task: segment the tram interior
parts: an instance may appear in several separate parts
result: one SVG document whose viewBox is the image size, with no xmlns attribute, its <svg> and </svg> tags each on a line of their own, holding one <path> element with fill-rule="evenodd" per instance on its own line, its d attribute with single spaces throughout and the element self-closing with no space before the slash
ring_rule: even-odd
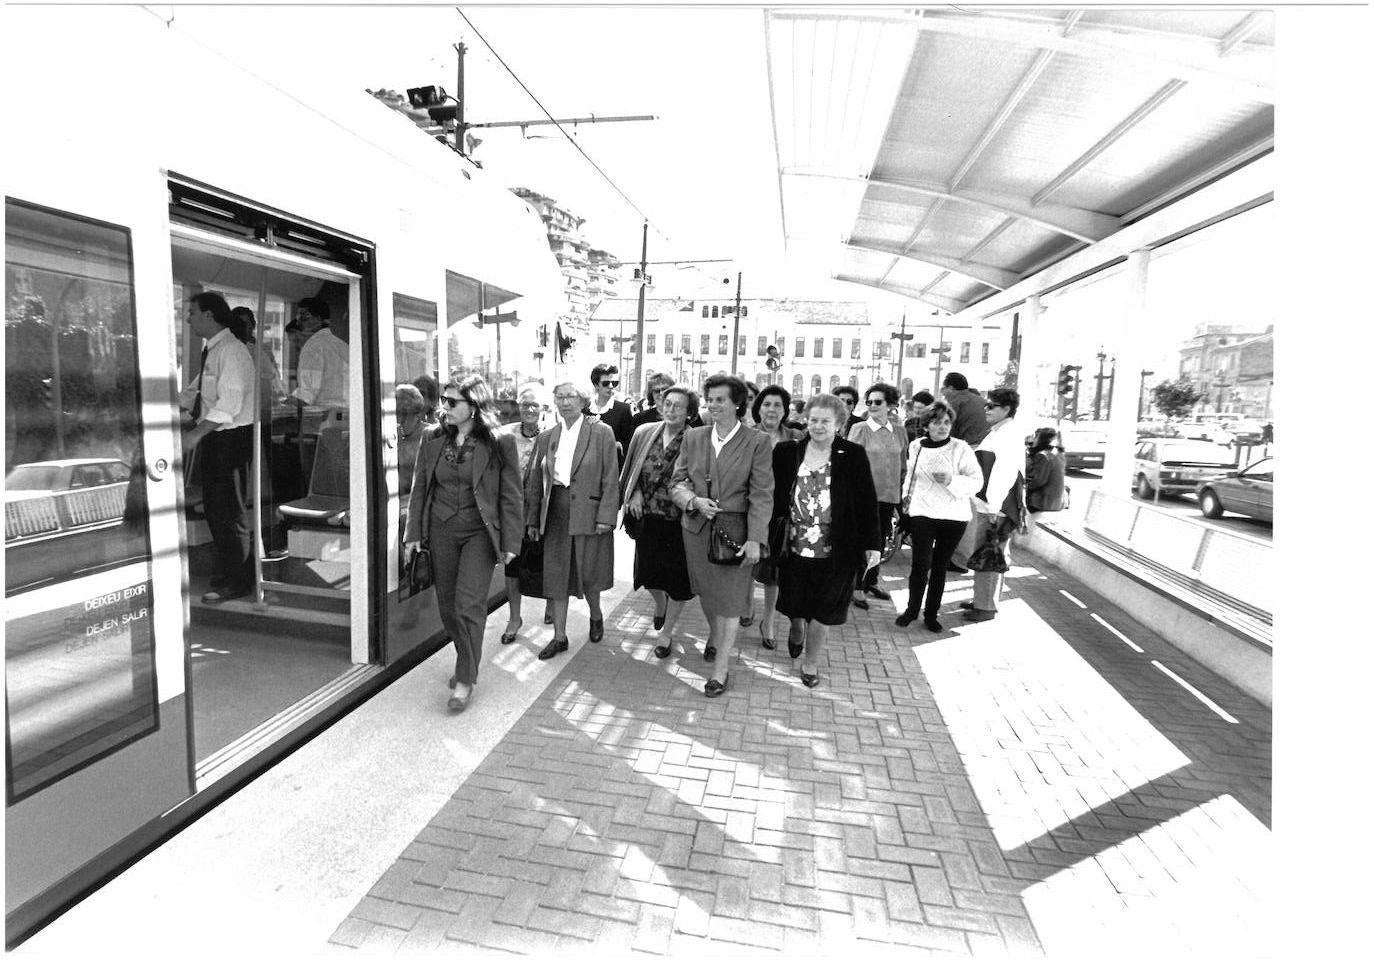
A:
<svg viewBox="0 0 1374 973">
<path fill-rule="evenodd" d="M 348 374 L 326 376 L 320 397 L 308 405 L 293 397 L 299 387 L 298 366 L 305 343 L 326 327 L 347 341 L 349 322 L 349 284 L 296 270 L 260 264 L 174 240 L 172 261 L 183 385 L 193 377 L 201 345 L 186 323 L 185 301 L 202 290 L 222 292 L 231 308 L 248 307 L 257 326 L 248 350 L 254 355 L 258 378 L 257 440 L 261 446 L 247 485 L 256 585 L 250 597 L 209 605 L 201 602 L 215 570 L 215 551 L 205 517 L 198 455 L 186 457 L 185 507 L 190 609 L 189 643 L 197 762 L 204 760 L 345 672 L 351 666 L 350 433 L 355 410 L 348 408 Z M 322 299 L 329 307 L 329 325 L 297 312 L 304 298 Z M 301 320 L 316 326 L 306 335 Z"/>
</svg>

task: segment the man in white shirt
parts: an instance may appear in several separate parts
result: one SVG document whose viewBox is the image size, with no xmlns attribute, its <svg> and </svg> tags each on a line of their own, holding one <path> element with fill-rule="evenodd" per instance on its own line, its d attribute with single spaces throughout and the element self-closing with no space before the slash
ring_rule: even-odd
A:
<svg viewBox="0 0 1374 973">
<path fill-rule="evenodd" d="M 329 304 L 319 298 L 305 298 L 297 304 L 297 319 L 303 330 L 316 329 L 302 347 L 297 364 L 297 387 L 291 396 L 302 404 L 322 409 L 346 409 L 348 405 L 348 350 L 346 326 L 341 322 L 337 324 L 331 320 Z"/>
<path fill-rule="evenodd" d="M 196 375 L 181 393 L 183 440 L 183 455 L 189 459 L 191 451 L 200 445 L 203 507 L 216 550 L 216 571 L 201 601 L 211 605 L 250 594 L 254 582 L 250 556 L 251 531 L 247 508 L 248 475 L 252 457 L 252 426 L 256 402 L 254 361 L 247 348 L 233 335 L 234 317 L 222 294 L 206 291 L 187 300 L 187 320 L 196 335 L 205 341 Z"/>
</svg>

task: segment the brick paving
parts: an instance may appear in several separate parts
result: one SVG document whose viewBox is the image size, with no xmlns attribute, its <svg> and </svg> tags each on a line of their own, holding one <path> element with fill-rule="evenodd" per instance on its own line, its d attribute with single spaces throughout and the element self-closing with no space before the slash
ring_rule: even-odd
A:
<svg viewBox="0 0 1374 973">
<path fill-rule="evenodd" d="M 692 605 L 686 641 L 669 661 L 654 659 L 649 595 L 635 592 L 607 614 L 606 641 L 586 644 L 339 926 L 330 942 L 371 952 L 496 950 L 514 953 L 631 951 L 669 956 L 885 951 L 950 956 L 1067 955 L 1123 940 L 1256 949 L 1264 936 L 1254 919 L 1264 898 L 1270 804 L 1270 713 L 1055 569 L 1035 562 L 1015 570 L 999 619 L 973 626 L 951 614 L 941 635 L 890 624 L 903 601 L 856 612 L 832 637 L 819 688 L 806 690 L 785 650 L 764 651 L 755 628 L 743 630 L 727 694 L 705 699 L 704 620 Z M 1170 678 L 1156 661 L 1207 696 L 1237 722 L 1228 722 Z M 968 597 L 968 582 L 951 577 L 946 604 Z M 888 588 L 900 589 L 901 558 L 888 567 Z"/>
</svg>

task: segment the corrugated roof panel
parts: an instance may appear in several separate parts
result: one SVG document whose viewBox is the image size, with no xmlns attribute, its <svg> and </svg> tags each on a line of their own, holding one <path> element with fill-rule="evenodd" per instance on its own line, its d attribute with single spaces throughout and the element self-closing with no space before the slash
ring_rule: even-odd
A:
<svg viewBox="0 0 1374 973">
<path fill-rule="evenodd" d="M 1152 9 L 1123 10 L 1117 9 L 1088 9 L 1080 23 L 1086 26 L 1107 26 L 1132 30 L 1156 32 L 1220 40 L 1249 15 L 1252 11 L 1238 8 L 1205 10 L 1156 7 Z M 1272 24 L 1273 20 L 1272 11 L 1262 10 L 1261 23 L 1249 37 L 1254 43 L 1273 44 Z"/>
</svg>

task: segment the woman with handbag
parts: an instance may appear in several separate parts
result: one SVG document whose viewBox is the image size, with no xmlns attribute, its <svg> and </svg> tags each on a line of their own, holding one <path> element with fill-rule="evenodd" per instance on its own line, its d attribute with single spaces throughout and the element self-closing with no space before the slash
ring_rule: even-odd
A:
<svg viewBox="0 0 1374 973">
<path fill-rule="evenodd" d="M 783 529 L 772 532 L 786 539 L 782 550 L 777 552 L 779 588 L 778 611 L 789 617 L 788 651 L 793 660 L 806 653 L 801 665 L 801 682 L 810 689 L 819 683 L 818 662 L 827 642 L 829 628 L 846 622 L 854 581 L 859 572 L 878 564 L 882 540 L 875 486 L 865 448 L 837 435 L 850 410 L 836 395 L 817 394 L 805 404 L 809 435 L 800 441 L 780 443 L 773 450 L 774 493 L 773 504 Z"/>
<path fill-rule="evenodd" d="M 537 437 L 546 427 L 545 418 L 550 408 L 548 393 L 542 383 L 533 382 L 522 385 L 517 394 L 518 420 L 501 426 L 500 432 L 510 435 L 516 444 L 519 457 L 522 489 L 530 466 Z M 522 621 L 522 593 L 519 581 L 524 567 L 522 553 L 505 566 L 505 583 L 508 607 L 508 623 L 500 638 L 501 644 L 511 644 L 517 639 Z"/>
<path fill-rule="evenodd" d="M 671 498 L 670 479 L 686 433 L 689 412 L 694 404 L 695 394 L 683 387 L 675 386 L 659 392 L 655 401 L 662 420 L 641 425 L 634 431 L 621 473 L 620 493 L 624 500 L 624 527 L 635 542 L 634 589 L 648 588 L 655 604 L 653 629 L 663 632 L 654 651 L 657 658 L 666 658 L 672 653 L 672 643 L 683 606 L 693 597 L 681 526 L 681 512 Z"/>
<path fill-rule="evenodd" d="M 785 426 L 785 420 L 791 407 L 791 395 L 781 385 L 769 385 L 762 389 L 751 406 L 756 429 L 768 437 L 774 448 L 778 443 L 795 441 L 803 437 L 804 432 Z M 778 592 L 775 558 L 765 556 L 755 566 L 753 579 L 763 586 L 764 595 L 759 630 L 763 648 L 773 651 L 776 647 L 773 628 Z M 751 612 L 740 620 L 743 627 L 752 624 L 752 593 L 750 603 Z"/>
<path fill-rule="evenodd" d="M 895 416 L 900 394 L 894 386 L 880 382 L 869 386 L 864 395 L 864 404 L 868 413 L 867 419 L 852 424 L 845 438 L 864 448 L 872 470 L 878 501 L 879 519 L 883 529 L 883 548 L 894 526 L 894 515 L 900 499 L 908 446 L 908 437 L 904 426 Z M 891 600 L 891 595 L 878 585 L 879 575 L 876 565 L 857 577 L 853 597 L 856 607 L 867 610 L 869 606 L 866 594 L 885 602 Z"/>
<path fill-rule="evenodd" d="M 746 408 L 747 390 L 743 382 L 734 376 L 714 375 L 705 381 L 705 402 L 709 424 L 688 431 L 675 464 L 670 490 L 674 503 L 683 510 L 682 529 L 692 590 L 700 599 L 709 629 L 705 658 L 714 663 L 713 674 L 704 687 L 705 696 L 716 697 L 727 691 L 728 667 L 741 617 L 751 594 L 753 566 L 764 552 L 772 507 L 773 487 L 770 440 L 758 431 L 746 428 L 740 420 Z"/>
<path fill-rule="evenodd" d="M 456 658 L 448 708 L 457 713 L 467 707 L 477 680 L 486 616 L 486 601 L 498 557 L 507 563 L 515 557 L 521 537 L 521 499 L 519 461 L 515 441 L 507 434 L 498 435 L 491 391 L 481 376 L 470 376 L 460 381 L 451 381 L 442 389 L 440 423 L 426 432 L 420 446 L 410 495 L 405 539 L 407 559 L 423 557 L 421 549 L 429 549 L 440 616 L 455 648 Z"/>
<path fill-rule="evenodd" d="M 907 608 L 894 621 L 899 627 L 906 627 L 920 615 L 924 601 L 924 624 L 929 631 L 938 632 L 944 628 L 937 618 L 942 603 L 946 569 L 972 515 L 970 499 L 983 483 L 981 468 L 970 445 L 950 435 L 955 415 L 948 403 L 936 402 L 930 406 L 926 419 L 926 435 L 911 445 L 903 505 L 912 552 Z"/>
<path fill-rule="evenodd" d="M 984 473 L 984 487 L 972 498 L 979 540 L 978 546 L 969 557 L 969 567 L 974 573 L 974 597 L 971 604 L 964 603 L 964 618 L 975 623 L 996 617 L 1003 576 L 1008 567 L 1007 557 L 1011 535 L 1024 521 L 1024 443 L 1013 422 L 1019 405 L 1019 394 L 1013 389 L 998 388 L 988 393 L 985 411 L 991 428 L 976 448 L 975 454 Z"/>
<path fill-rule="evenodd" d="M 554 402 L 560 419 L 537 437 L 524 491 L 526 534 L 533 540 L 542 542 L 543 591 L 553 610 L 554 639 L 537 656 L 546 661 L 570 648 L 566 630 L 569 598 L 585 597 L 590 614 L 589 641 L 600 642 L 605 632 L 599 594 L 614 584 L 614 549 L 612 536 L 619 506 L 617 444 L 611 426 L 582 412 L 593 401 L 590 390 L 568 380 L 554 387 Z"/>
</svg>

